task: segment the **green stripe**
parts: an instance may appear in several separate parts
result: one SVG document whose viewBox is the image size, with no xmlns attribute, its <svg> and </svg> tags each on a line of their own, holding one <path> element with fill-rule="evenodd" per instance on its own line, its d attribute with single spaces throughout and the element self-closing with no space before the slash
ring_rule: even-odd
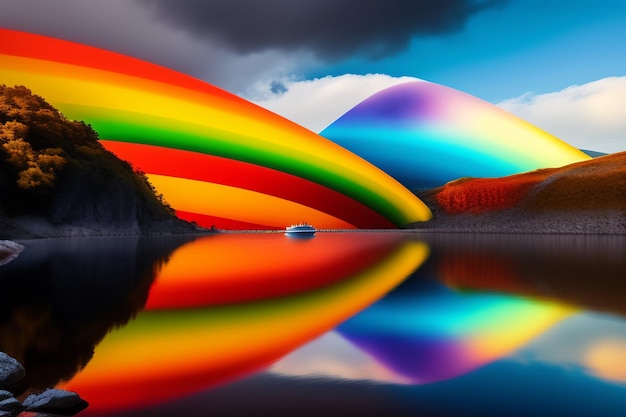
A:
<svg viewBox="0 0 626 417">
<path fill-rule="evenodd" d="M 238 160 L 278 170 L 298 176 L 326 186 L 350 197 L 377 211 L 399 227 L 417 219 L 408 219 L 401 209 L 382 196 L 363 185 L 348 180 L 339 173 L 314 164 L 309 160 L 299 159 L 297 154 L 286 154 L 287 149 L 274 150 L 253 147 L 257 139 L 221 129 L 200 126 L 142 114 L 134 114 L 129 112 L 66 104 L 59 106 L 67 117 L 90 123 L 102 139 L 122 141 L 160 146 L 209 154 Z"/>
</svg>

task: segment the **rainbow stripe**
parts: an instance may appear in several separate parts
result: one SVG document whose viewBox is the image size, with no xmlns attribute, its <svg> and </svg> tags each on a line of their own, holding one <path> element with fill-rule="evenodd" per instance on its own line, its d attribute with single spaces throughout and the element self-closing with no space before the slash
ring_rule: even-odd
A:
<svg viewBox="0 0 626 417">
<path fill-rule="evenodd" d="M 283 228 L 285 224 L 306 220 L 321 228 L 387 228 L 430 219 L 430 211 L 417 197 L 382 171 L 343 148 L 279 116 L 215 87 L 183 74 L 130 57 L 79 44 L 22 32 L 0 29 L 0 79 L 2 83 L 24 85 L 43 97 L 69 117 L 90 123 L 103 140 L 103 144 L 145 172 L 167 201 L 184 216 L 208 226 L 257 225 L 264 228 Z"/>
<path fill-rule="evenodd" d="M 152 287 L 145 308 L 149 310 L 186 308 L 222 305 L 271 299 L 313 290 L 333 284 L 364 270 L 388 257 L 398 246 L 398 236 L 393 234 L 378 234 L 366 237 L 348 233 L 319 233 L 315 239 L 291 239 L 273 234 L 225 234 L 197 240 L 179 247 L 168 261 L 166 268 L 159 273 L 156 285 Z"/>
<path fill-rule="evenodd" d="M 448 379 L 463 375 L 509 354 L 573 313 L 576 309 L 560 304 L 504 295 L 456 293 L 439 284 L 431 283 L 428 288 L 422 288 L 414 294 L 403 293 L 401 288 L 344 323 L 338 329 L 340 334 L 396 374 L 398 383 L 424 384 Z"/>
<path fill-rule="evenodd" d="M 357 105 L 323 131 L 321 135 L 356 153 L 388 173 L 410 189 L 429 189 L 462 177 L 499 177 L 542 168 L 557 167 L 588 159 L 586 154 L 532 125 L 493 105 L 477 98 L 453 89 L 424 81 L 414 81 L 390 87 L 370 97 Z"/>
<path fill-rule="evenodd" d="M 216 262 L 215 278 L 207 283 L 197 279 L 196 271 L 207 268 L 206 256 L 195 256 L 193 252 L 224 243 L 226 249 L 217 255 L 240 260 L 238 245 L 248 239 L 249 235 L 236 237 L 220 236 L 203 238 L 182 247 L 173 253 L 154 283 L 148 302 L 149 308 L 164 308 L 145 311 L 126 326 L 110 333 L 96 348 L 93 358 L 85 368 L 63 387 L 80 393 L 91 404 L 84 414 L 112 413 L 117 410 L 162 402 L 238 378 L 262 369 L 299 346 L 332 329 L 339 323 L 371 304 L 405 279 L 427 258 L 429 251 L 424 243 L 408 240 L 402 235 L 381 235 L 369 240 L 369 248 L 360 243 L 362 236 L 353 234 L 320 234 L 316 239 L 296 241 L 274 234 L 252 240 L 261 253 L 256 259 L 267 258 L 260 267 L 268 272 L 262 282 L 254 282 L 254 278 L 239 276 L 238 266 L 220 259 Z M 220 291 L 226 281 L 238 278 L 240 285 L 282 287 L 287 279 L 282 264 L 291 264 L 292 281 L 301 280 L 297 270 L 301 256 L 294 259 L 291 245 L 298 245 L 299 251 L 320 265 L 319 270 L 330 269 L 367 252 L 379 254 L 371 259 L 364 259 L 358 267 L 346 267 L 342 279 L 331 280 L 304 275 L 305 285 L 296 284 L 287 292 L 265 294 L 273 299 L 235 303 L 232 294 L 234 287 L 227 291 Z M 207 295 L 214 300 L 199 300 L 195 293 L 212 291 L 214 287 L 221 295 Z M 167 293 L 172 297 L 182 297 L 175 302 L 177 309 L 162 303 Z M 210 307 L 198 307 L 202 301 L 230 304 Z M 268 270 L 272 267 L 278 272 L 273 278 Z M 244 291 L 240 300 L 249 300 Z M 335 251 L 341 247 L 341 256 Z"/>
</svg>

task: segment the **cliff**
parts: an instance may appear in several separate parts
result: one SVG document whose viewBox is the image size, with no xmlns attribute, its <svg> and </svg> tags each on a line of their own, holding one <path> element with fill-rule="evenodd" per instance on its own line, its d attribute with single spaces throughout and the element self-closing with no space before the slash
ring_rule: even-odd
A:
<svg viewBox="0 0 626 417">
<path fill-rule="evenodd" d="M 463 232 L 552 233 L 626 234 L 626 151 L 604 156 L 558 168 L 541 170 L 500 178 L 463 178 L 419 195 L 433 211 L 433 221 L 423 224 L 415 224 L 411 227 Z"/>
<path fill-rule="evenodd" d="M 17 238 L 151 233 L 156 232 L 177 232 L 194 229 L 192 226 L 176 218 L 173 212 L 156 192 L 143 173 L 134 171 L 131 166 L 103 148 L 92 128 L 82 122 L 69 120 L 44 100 L 24 87 L 8 87 L 0 84 L 0 237 L 5 238 Z"/>
</svg>

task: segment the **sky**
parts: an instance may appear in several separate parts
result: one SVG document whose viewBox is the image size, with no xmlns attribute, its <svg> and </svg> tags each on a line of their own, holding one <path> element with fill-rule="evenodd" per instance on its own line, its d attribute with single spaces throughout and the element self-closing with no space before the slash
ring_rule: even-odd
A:
<svg viewBox="0 0 626 417">
<path fill-rule="evenodd" d="M 181 0 L 0 0 L 0 26 L 76 41 L 127 54 L 187 73 L 262 105 L 318 132 L 362 99 L 390 85 L 416 78 L 449 86 L 496 104 L 578 147 L 607 152 L 626 151 L 626 1 L 619 0 Z"/>
</svg>

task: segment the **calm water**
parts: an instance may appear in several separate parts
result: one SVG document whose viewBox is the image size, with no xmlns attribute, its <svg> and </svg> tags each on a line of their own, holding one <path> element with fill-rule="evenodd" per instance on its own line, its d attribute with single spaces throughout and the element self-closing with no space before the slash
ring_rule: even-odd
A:
<svg viewBox="0 0 626 417">
<path fill-rule="evenodd" d="M 292 239 L 279 234 L 231 234 L 205 237 L 84 239 L 24 242 L 27 248 L 16 260 L 0 268 L 0 349 L 20 359 L 28 371 L 23 394 L 53 386 L 74 390 L 91 403 L 83 416 L 298 416 L 308 415 L 345 416 L 624 416 L 626 408 L 626 241 L 623 237 L 463 235 L 420 235 L 409 233 L 319 233 L 314 239 Z"/>
</svg>

